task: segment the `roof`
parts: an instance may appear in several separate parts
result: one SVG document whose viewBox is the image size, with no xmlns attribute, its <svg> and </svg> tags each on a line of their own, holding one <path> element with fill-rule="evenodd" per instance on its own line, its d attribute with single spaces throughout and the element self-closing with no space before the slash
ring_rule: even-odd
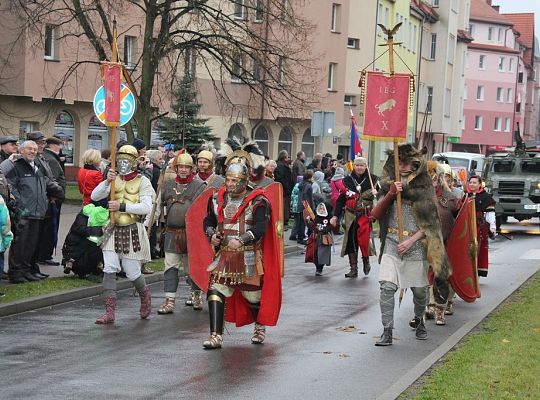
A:
<svg viewBox="0 0 540 400">
<path fill-rule="evenodd" d="M 487 51 L 503 53 L 512 54 L 520 54 L 519 50 L 515 50 L 515 49 L 503 46 L 497 45 L 496 45 L 483 44 L 479 43 L 472 42 L 468 44 L 468 49 L 474 49 Z"/>
<path fill-rule="evenodd" d="M 526 49 L 524 57 L 525 62 L 530 65 L 533 63 L 534 51 L 533 52 L 534 46 L 534 13 L 514 13 L 510 14 L 500 14 L 512 22 L 516 31 L 519 32 L 519 36 L 518 40 Z"/>
<path fill-rule="evenodd" d="M 411 3 L 411 7 L 416 9 L 417 12 L 419 12 L 426 17 L 427 21 L 433 23 L 438 21 L 439 19 L 439 15 L 432 6 L 423 2 L 420 0 L 412 0 Z"/>
<path fill-rule="evenodd" d="M 483 0 L 472 0 L 470 8 L 470 21 L 479 21 L 509 26 L 512 26 L 512 23 Z"/>
<path fill-rule="evenodd" d="M 467 30 L 458 29 L 457 32 L 457 40 L 462 42 L 469 43 L 473 41 L 474 39 Z"/>
</svg>

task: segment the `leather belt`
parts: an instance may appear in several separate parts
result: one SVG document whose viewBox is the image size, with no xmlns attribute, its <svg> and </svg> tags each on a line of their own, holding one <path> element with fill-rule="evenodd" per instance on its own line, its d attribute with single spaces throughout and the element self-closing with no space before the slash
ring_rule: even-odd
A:
<svg viewBox="0 0 540 400">
<path fill-rule="evenodd" d="M 388 228 L 388 233 L 390 233 L 398 235 L 399 233 L 397 228 Z M 414 235 L 415 233 L 416 232 L 412 232 L 405 230 L 403 230 L 403 235 L 405 236 L 409 236 L 409 237 Z"/>
</svg>

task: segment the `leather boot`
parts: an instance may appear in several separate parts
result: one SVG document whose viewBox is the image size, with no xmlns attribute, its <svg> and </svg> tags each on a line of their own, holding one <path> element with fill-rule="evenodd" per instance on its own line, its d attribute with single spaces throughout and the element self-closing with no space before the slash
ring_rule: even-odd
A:
<svg viewBox="0 0 540 400">
<path fill-rule="evenodd" d="M 445 319 L 445 313 L 444 313 L 446 306 L 442 305 L 436 305 L 435 308 L 435 319 L 436 325 L 438 325 L 442 326 L 446 324 Z"/>
<path fill-rule="evenodd" d="M 453 315 L 454 313 L 454 308 L 453 301 L 451 300 L 449 300 L 447 304 L 446 310 L 445 310 L 444 314 L 447 315 Z"/>
<path fill-rule="evenodd" d="M 140 315 L 141 319 L 145 319 L 148 318 L 151 312 L 151 294 L 148 287 L 146 285 L 139 293 L 140 301 L 141 305 L 140 306 Z"/>
<path fill-rule="evenodd" d="M 435 315 L 435 305 L 433 304 L 428 304 L 425 315 L 425 317 L 427 320 L 434 319 Z"/>
<path fill-rule="evenodd" d="M 350 271 L 344 275 L 347 278 L 354 278 L 358 277 L 358 254 L 356 253 L 351 253 L 348 255 L 349 259 L 350 267 Z"/>
<path fill-rule="evenodd" d="M 380 340 L 375 343 L 375 346 L 387 346 L 392 345 L 392 339 L 393 341 L 392 334 L 392 328 L 384 328 L 383 334 L 381 335 Z"/>
<path fill-rule="evenodd" d="M 369 262 L 369 257 L 362 257 L 363 267 L 363 271 L 366 276 L 368 275 L 371 269 L 370 260 Z"/>
<path fill-rule="evenodd" d="M 210 321 L 210 330 L 211 332 L 209 338 L 203 342 L 203 347 L 206 349 L 217 349 L 222 347 L 223 338 L 222 337 L 224 324 L 225 304 L 225 299 L 223 295 L 214 289 L 210 289 L 207 296 Z"/>
<path fill-rule="evenodd" d="M 192 305 L 194 310 L 198 310 L 198 311 L 203 309 L 202 304 L 202 294 L 201 290 L 194 290 L 192 296 Z"/>
<path fill-rule="evenodd" d="M 115 311 L 117 299 L 116 296 L 110 296 L 104 298 L 104 302 L 106 310 L 105 314 L 104 314 L 95 321 L 95 324 L 110 324 L 114 322 L 115 320 Z"/>
<path fill-rule="evenodd" d="M 415 335 L 417 340 L 426 340 L 428 335 L 427 336 L 427 331 L 425 327 L 424 320 L 423 318 L 418 318 L 419 319 L 419 323 L 416 329 Z M 416 320 L 417 317 L 415 317 Z"/>
</svg>

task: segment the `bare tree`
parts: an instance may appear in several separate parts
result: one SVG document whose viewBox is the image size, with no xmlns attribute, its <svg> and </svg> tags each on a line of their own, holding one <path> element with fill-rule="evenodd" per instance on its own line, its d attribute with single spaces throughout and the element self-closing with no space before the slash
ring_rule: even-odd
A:
<svg viewBox="0 0 540 400">
<path fill-rule="evenodd" d="M 43 47 L 44 23 L 53 23 L 61 32 L 57 40 L 69 39 L 81 46 L 50 94 L 51 98 L 60 98 L 73 74 L 86 65 L 110 59 L 111 51 L 113 18 L 117 18 L 120 36 L 126 33 L 137 36 L 139 52 L 132 68 L 126 71 L 126 79 L 131 85 L 138 103 L 135 117 L 139 137 L 149 143 L 152 121 L 167 112 L 172 89 L 177 80 L 191 64 L 184 62 L 196 60 L 197 69 L 210 81 L 217 98 L 222 106 L 251 119 L 260 120 L 278 115 L 287 118 L 309 118 L 308 112 L 317 102 L 316 91 L 320 76 L 316 61 L 317 57 L 311 50 L 313 25 L 301 15 L 306 0 L 121 0 L 13 0 L 6 6 L 16 18 L 27 43 Z M 0 72 L 10 59 L 2 46 L 0 60 Z"/>
</svg>

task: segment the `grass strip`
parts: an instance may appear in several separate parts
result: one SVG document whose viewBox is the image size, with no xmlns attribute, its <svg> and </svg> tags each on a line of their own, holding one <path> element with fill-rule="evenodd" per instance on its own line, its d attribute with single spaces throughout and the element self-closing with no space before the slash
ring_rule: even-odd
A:
<svg viewBox="0 0 540 400">
<path fill-rule="evenodd" d="M 5 296 L 0 298 L 0 304 L 31 298 L 53 293 L 95 285 L 100 283 L 93 282 L 85 279 L 81 279 L 73 275 L 49 278 L 39 281 L 20 284 L 1 285 L 0 292 L 5 293 Z M 145 265 L 156 272 L 163 271 L 164 267 L 163 259 L 150 262 Z"/>
<path fill-rule="evenodd" d="M 499 307 L 480 325 L 451 352 L 449 353 L 424 376 L 401 395 L 401 399 L 540 399 L 540 393 L 540 316 L 540 273 L 536 273 L 528 282 Z"/>
<path fill-rule="evenodd" d="M 71 203 L 78 203 L 82 204 L 83 197 L 79 190 L 78 185 L 76 184 L 68 184 L 66 185 L 65 196 L 65 200 L 70 202 Z"/>
</svg>

